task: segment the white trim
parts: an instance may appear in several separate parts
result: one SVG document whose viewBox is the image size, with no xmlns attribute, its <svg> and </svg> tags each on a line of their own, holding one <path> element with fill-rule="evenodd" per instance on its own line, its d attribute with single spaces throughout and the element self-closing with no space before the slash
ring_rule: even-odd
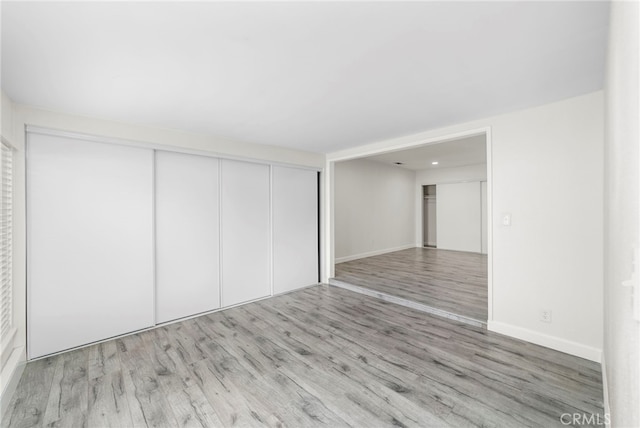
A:
<svg viewBox="0 0 640 428">
<path fill-rule="evenodd" d="M 327 282 L 328 278 L 326 275 L 327 258 L 325 252 L 326 243 L 325 238 L 327 234 L 325 221 L 326 213 L 324 210 L 326 196 L 324 190 L 326 185 L 325 181 L 326 169 L 323 169 L 318 175 L 317 179 L 318 181 L 318 214 L 318 219 L 317 217 L 319 231 L 318 238 L 319 239 L 318 246 L 319 253 L 318 278 L 320 282 Z"/>
<path fill-rule="evenodd" d="M 492 201 L 493 197 L 493 173 L 492 150 L 492 129 L 490 126 L 485 128 L 486 157 L 487 161 L 486 166 L 487 170 L 486 185 L 487 222 L 487 299 L 488 297 L 487 317 L 488 323 L 494 319 L 493 308 L 493 220 L 493 205 Z"/>
<path fill-rule="evenodd" d="M 393 139 L 385 141 L 384 147 L 376 148 L 366 148 L 367 146 L 361 149 L 355 148 L 346 150 L 352 152 L 349 154 L 340 154 L 342 151 L 327 154 L 327 160 L 331 162 L 350 160 L 375 155 L 395 152 L 420 146 L 442 143 L 447 141 L 485 134 L 490 127 L 484 127 L 475 129 L 447 134 L 435 137 L 423 138 L 406 142 L 407 137 L 402 137 L 398 139 Z"/>
<path fill-rule="evenodd" d="M 23 372 L 26 365 L 25 347 L 20 347 L 18 348 L 14 348 L 0 375 L 0 383 L 3 387 L 2 391 L 0 391 L 0 415 L 5 415 Z"/>
<path fill-rule="evenodd" d="M 485 322 L 468 317 L 443 310 L 417 302 L 374 290 L 348 283 L 333 278 L 329 280 L 329 285 L 348 290 L 357 293 L 407 307 L 436 316 L 481 328 L 486 328 Z"/>
<path fill-rule="evenodd" d="M 72 131 L 66 131 L 49 128 L 30 125 L 25 125 L 26 133 L 46 135 L 93 142 L 137 147 L 142 148 L 189 154 L 233 160 L 266 165 L 279 166 L 283 166 L 315 171 L 320 171 L 322 168 L 283 162 L 276 162 L 246 157 L 230 155 L 220 152 L 201 150 L 156 143 L 151 143 L 123 138 L 107 137 Z"/>
<path fill-rule="evenodd" d="M 158 301 L 157 294 L 158 283 L 157 242 L 157 208 L 156 204 L 157 200 L 156 195 L 156 187 L 157 179 L 156 174 L 157 154 L 157 150 L 152 150 L 152 196 L 151 194 L 152 201 L 152 263 L 153 267 L 152 272 L 153 277 L 151 295 L 152 293 L 152 313 L 153 325 L 157 325 Z"/>
<path fill-rule="evenodd" d="M 605 420 L 605 424 L 607 428 L 611 428 L 611 422 L 610 417 L 606 417 L 606 415 L 611 415 L 610 404 L 609 391 L 607 374 L 604 351 L 601 358 L 602 385 L 603 383 L 603 397 Z"/>
<path fill-rule="evenodd" d="M 218 224 L 219 228 L 218 233 L 219 251 L 218 256 L 219 278 L 219 304 L 222 309 L 224 300 L 223 271 L 223 259 L 224 257 L 222 248 L 223 238 L 223 234 L 222 219 L 224 210 L 222 193 L 223 187 L 223 169 L 225 162 L 219 158 L 218 163 L 219 178 L 218 201 Z"/>
<path fill-rule="evenodd" d="M 589 360 L 600 363 L 602 359 L 602 350 L 598 348 L 593 347 L 554 336 L 548 335 L 524 328 L 500 322 L 492 321 L 488 321 L 488 330 L 494 332 L 502 334 L 552 349 Z"/>
<path fill-rule="evenodd" d="M 335 264 L 337 264 L 349 261 L 370 257 L 403 250 L 416 247 L 415 243 L 411 243 L 396 247 L 384 249 L 363 253 L 337 258 L 335 260 Z"/>
<path fill-rule="evenodd" d="M 273 205 L 273 166 L 269 165 L 269 284 L 270 292 L 269 297 L 274 295 L 274 238 Z"/>
<path fill-rule="evenodd" d="M 217 159 L 218 169 L 218 193 L 217 197 L 218 203 L 218 278 L 219 304 L 222 308 L 223 296 L 223 271 L 222 266 L 223 262 L 222 257 L 222 209 L 222 181 L 223 177 L 222 173 L 223 163 L 221 159 Z"/>
<path fill-rule="evenodd" d="M 438 185 L 449 184 L 471 183 L 474 182 L 486 182 L 487 180 L 486 178 L 476 177 L 476 178 L 461 180 L 439 181 L 432 181 L 426 182 L 422 181 L 418 181 L 418 186 Z M 424 198 L 422 199 L 426 198 L 428 197 L 422 197 Z M 483 164 L 481 165 L 485 165 L 487 164 Z M 437 196 L 436 199 L 437 201 Z"/>
<path fill-rule="evenodd" d="M 335 239 L 334 216 L 334 194 L 335 162 L 327 161 L 325 167 L 324 184 L 323 188 L 324 194 L 324 207 L 322 208 L 324 213 L 324 246 L 324 268 L 321 280 L 326 283 L 331 278 L 335 276 Z"/>
<path fill-rule="evenodd" d="M 12 325 L 10 329 L 5 336 L 1 338 L 0 343 L 0 368 L 4 368 L 6 363 L 8 360 L 11 354 L 7 355 L 6 352 L 13 351 L 14 347 L 14 341 L 17 333 L 17 329 Z M 12 304 L 15 302 L 11 302 Z"/>
<path fill-rule="evenodd" d="M 26 226 L 30 223 L 31 210 L 28 196 L 30 183 L 29 177 L 30 165 L 30 148 L 29 137 L 25 129 L 24 142 L 24 193 L 21 195 L 24 202 L 24 266 L 24 289 L 25 309 L 23 315 L 25 320 L 24 329 L 26 353 L 27 356 L 31 348 L 31 343 L 30 324 L 28 318 L 31 309 L 30 274 L 30 265 L 29 260 L 31 259 L 30 228 Z"/>
</svg>

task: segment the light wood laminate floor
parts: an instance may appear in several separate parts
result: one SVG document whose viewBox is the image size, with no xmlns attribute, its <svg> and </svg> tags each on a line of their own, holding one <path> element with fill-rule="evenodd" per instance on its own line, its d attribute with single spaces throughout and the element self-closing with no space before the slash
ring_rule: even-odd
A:
<svg viewBox="0 0 640 428">
<path fill-rule="evenodd" d="M 484 322 L 487 322 L 487 256 L 482 254 L 425 248 L 411 248 L 409 249 L 337 264 L 335 268 L 335 279 L 344 282 L 395 296 Z"/>
<path fill-rule="evenodd" d="M 521 427 L 560 427 L 562 413 L 602 414 L 602 385 L 598 364 L 504 336 L 334 287 L 316 286 L 296 292 L 207 315 L 28 363 L 10 407 L 2 422 L 3 427 L 55 426 L 60 427 L 155 427 L 202 426 L 376 427 L 397 426 L 426 427 Z"/>
</svg>

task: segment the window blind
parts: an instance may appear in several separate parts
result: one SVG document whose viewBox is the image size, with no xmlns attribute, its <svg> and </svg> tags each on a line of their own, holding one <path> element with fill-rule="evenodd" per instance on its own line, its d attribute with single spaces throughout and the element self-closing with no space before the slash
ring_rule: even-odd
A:
<svg viewBox="0 0 640 428">
<path fill-rule="evenodd" d="M 1 172 L 0 177 L 0 272 L 1 276 L 0 281 L 0 338 L 4 339 L 12 329 L 12 207 L 12 148 L 2 140 L 1 144 L 0 157 Z"/>
</svg>

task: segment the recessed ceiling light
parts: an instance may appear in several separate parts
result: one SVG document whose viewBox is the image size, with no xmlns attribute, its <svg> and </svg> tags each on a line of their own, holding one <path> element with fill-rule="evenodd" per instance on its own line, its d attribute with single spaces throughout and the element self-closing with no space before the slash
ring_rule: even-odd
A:
<svg viewBox="0 0 640 428">
<path fill-rule="evenodd" d="M 432 165 L 438 165 L 439 162 L 438 161 L 434 161 L 433 160 Z"/>
</svg>

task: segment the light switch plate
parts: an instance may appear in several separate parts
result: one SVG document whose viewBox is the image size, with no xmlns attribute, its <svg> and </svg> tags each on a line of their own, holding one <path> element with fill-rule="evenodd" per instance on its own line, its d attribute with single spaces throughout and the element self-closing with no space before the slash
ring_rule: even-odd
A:
<svg viewBox="0 0 640 428">
<path fill-rule="evenodd" d="M 505 226 L 511 226 L 511 214 L 509 213 L 505 213 L 503 214 L 502 215 L 502 225 Z"/>
</svg>

